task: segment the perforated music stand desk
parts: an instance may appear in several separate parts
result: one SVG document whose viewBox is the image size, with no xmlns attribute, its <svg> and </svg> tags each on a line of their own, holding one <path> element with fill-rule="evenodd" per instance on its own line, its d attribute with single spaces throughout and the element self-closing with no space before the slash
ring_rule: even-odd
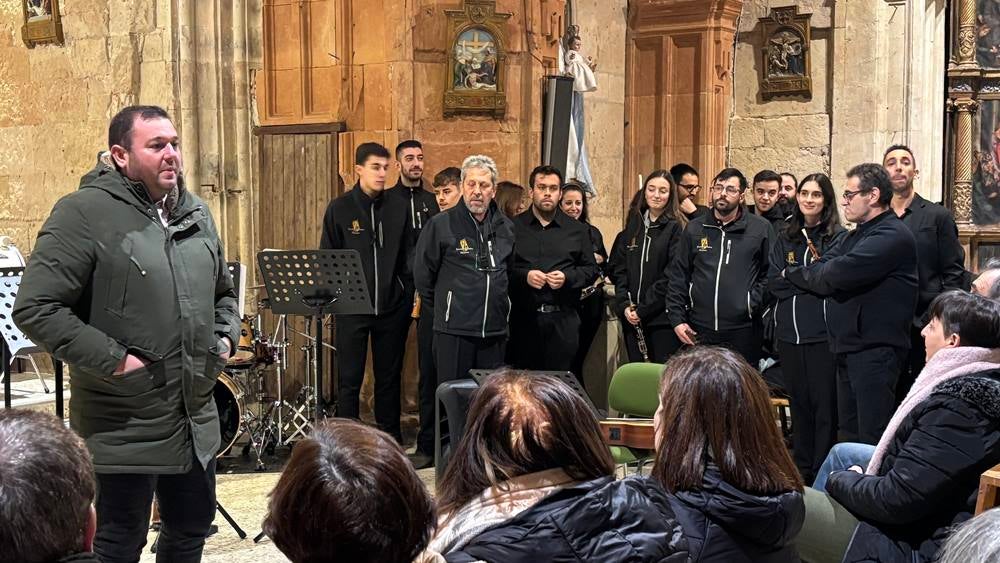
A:
<svg viewBox="0 0 1000 563">
<path fill-rule="evenodd" d="M 40 352 L 43 350 L 28 339 L 14 323 L 12 317 L 13 306 L 20 284 L 24 269 L 23 267 L 0 268 L 0 334 L 3 340 L 3 349 L 2 360 L 3 366 L 2 375 L 4 382 L 4 409 L 11 408 L 12 394 L 11 383 L 12 377 L 10 365 L 16 355 Z M 56 415 L 61 419 L 63 415 L 63 366 L 62 362 L 53 358 L 55 373 Z"/>
<path fill-rule="evenodd" d="M 272 312 L 276 314 L 303 315 L 315 320 L 317 348 L 316 361 L 316 405 L 317 419 L 327 417 L 325 398 L 323 392 L 323 337 L 322 320 L 325 314 L 374 314 L 359 253 L 355 250 L 294 250 L 290 251 L 266 250 L 257 254 L 259 268 L 271 305 Z"/>
</svg>

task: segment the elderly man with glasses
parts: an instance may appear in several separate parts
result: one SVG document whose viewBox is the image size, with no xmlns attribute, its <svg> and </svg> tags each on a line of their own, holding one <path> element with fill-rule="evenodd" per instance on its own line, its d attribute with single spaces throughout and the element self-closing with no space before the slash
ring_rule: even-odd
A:
<svg viewBox="0 0 1000 563">
<path fill-rule="evenodd" d="M 781 274 L 796 286 L 827 298 L 827 320 L 832 350 L 837 357 L 838 381 L 838 421 L 841 438 L 848 441 L 876 444 L 895 410 L 895 386 L 910 349 L 910 324 L 917 305 L 918 285 L 916 241 L 911 231 L 889 207 L 893 194 L 891 177 L 880 164 L 859 164 L 849 171 L 841 203 L 846 219 L 858 225 L 837 247 L 806 267 L 789 266 Z"/>
<path fill-rule="evenodd" d="M 743 355 L 751 365 L 757 365 L 761 354 L 761 333 L 754 329 L 765 299 L 770 247 L 775 234 L 769 222 L 747 211 L 742 202 L 747 188 L 747 179 L 738 169 L 726 168 L 716 176 L 711 187 L 711 212 L 692 220 L 684 229 L 670 269 L 666 302 L 667 316 L 678 338 L 685 344 L 711 344 L 728 346 Z"/>
<path fill-rule="evenodd" d="M 470 369 L 493 369 L 503 365 L 508 331 L 508 279 L 513 252 L 514 234 L 512 223 L 499 209 L 494 201 L 498 173 L 494 162 L 489 156 L 473 155 L 465 159 L 461 168 L 461 199 L 457 205 L 432 217 L 418 239 L 414 263 L 414 279 L 424 307 L 433 309 L 437 383 L 468 377 Z"/>
</svg>

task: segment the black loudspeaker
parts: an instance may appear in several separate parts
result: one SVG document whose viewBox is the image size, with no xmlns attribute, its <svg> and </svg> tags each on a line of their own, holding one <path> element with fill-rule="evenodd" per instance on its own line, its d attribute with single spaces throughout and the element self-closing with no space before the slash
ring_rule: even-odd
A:
<svg viewBox="0 0 1000 563">
<path fill-rule="evenodd" d="M 573 78 L 564 76 L 544 76 L 543 102 L 542 155 L 541 164 L 557 167 L 564 175 L 566 172 L 572 103 L 573 85 Z"/>
</svg>

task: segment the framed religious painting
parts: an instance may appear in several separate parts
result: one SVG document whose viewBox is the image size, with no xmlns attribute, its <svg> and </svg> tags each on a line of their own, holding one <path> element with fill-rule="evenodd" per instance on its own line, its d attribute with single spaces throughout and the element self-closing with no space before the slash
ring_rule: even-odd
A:
<svg viewBox="0 0 1000 563">
<path fill-rule="evenodd" d="M 505 84 L 506 48 L 507 42 L 505 28 L 510 14 L 496 12 L 495 0 L 465 0 L 461 10 L 445 10 L 448 21 L 448 60 L 443 112 L 446 117 L 461 114 L 486 114 L 496 118 L 504 117 L 506 109 Z"/>
<path fill-rule="evenodd" d="M 34 49 L 35 45 L 53 43 L 62 45 L 64 41 L 59 4 L 59 0 L 20 0 L 24 19 L 24 24 L 21 29 L 22 39 L 27 47 Z"/>
<path fill-rule="evenodd" d="M 811 97 L 811 87 L 810 24 L 811 14 L 799 14 L 797 5 L 772 9 L 769 17 L 759 19 L 763 33 L 761 95 L 766 98 L 782 95 Z"/>
</svg>

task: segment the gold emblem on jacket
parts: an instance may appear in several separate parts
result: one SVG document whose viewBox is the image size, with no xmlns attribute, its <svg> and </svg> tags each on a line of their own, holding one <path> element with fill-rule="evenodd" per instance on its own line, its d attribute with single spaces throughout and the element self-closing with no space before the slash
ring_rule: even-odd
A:
<svg viewBox="0 0 1000 563">
<path fill-rule="evenodd" d="M 354 219 L 352 222 L 349 232 L 355 235 L 361 234 L 359 233 L 363 231 L 363 229 L 360 224 L 360 220 Z"/>
</svg>

